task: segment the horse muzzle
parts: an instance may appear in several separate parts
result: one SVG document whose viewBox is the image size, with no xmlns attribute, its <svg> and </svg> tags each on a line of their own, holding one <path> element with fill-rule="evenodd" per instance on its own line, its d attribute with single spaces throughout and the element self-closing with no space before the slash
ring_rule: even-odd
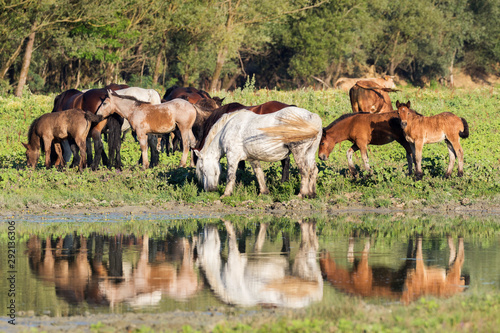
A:
<svg viewBox="0 0 500 333">
<path fill-rule="evenodd" d="M 402 129 L 405 129 L 407 126 L 407 122 L 405 121 L 401 121 L 401 125 Z"/>
<path fill-rule="evenodd" d="M 319 154 L 318 155 L 319 159 L 323 161 L 326 161 L 328 158 L 327 154 L 323 153 Z"/>
</svg>

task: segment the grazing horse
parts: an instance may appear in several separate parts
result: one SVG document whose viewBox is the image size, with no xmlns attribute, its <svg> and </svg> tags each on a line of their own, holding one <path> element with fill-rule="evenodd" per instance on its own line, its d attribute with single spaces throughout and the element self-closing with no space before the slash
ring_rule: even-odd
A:
<svg viewBox="0 0 500 333">
<path fill-rule="evenodd" d="M 101 132 L 107 124 L 110 136 L 119 137 L 120 129 L 122 125 L 120 119 L 113 117 L 102 121 L 91 128 L 90 135 L 94 142 L 95 158 L 92 157 L 92 151 L 90 142 L 90 138 L 87 138 L 87 162 L 92 165 L 92 170 L 96 170 L 98 167 L 102 157 L 103 163 L 108 166 L 119 165 L 118 161 L 109 161 L 103 149 L 103 146 L 101 138 Z M 75 92 L 61 104 L 61 109 L 64 110 L 74 108 L 81 109 L 95 114 L 97 110 L 106 96 L 108 88 L 114 90 L 124 89 L 128 87 L 127 85 L 111 84 L 104 88 L 88 90 L 79 94 Z M 116 141 L 115 139 L 114 141 L 109 143 L 109 150 L 113 152 L 116 148 L 114 145 Z M 60 96 L 67 92 L 63 92 Z"/>
<path fill-rule="evenodd" d="M 393 92 L 399 90 L 384 87 L 372 81 L 366 80 L 357 81 L 357 82 L 349 91 L 349 95 L 353 112 L 357 112 L 380 113 L 393 111 L 391 101 L 388 92 Z"/>
<path fill-rule="evenodd" d="M 45 114 L 34 120 L 31 125 L 28 132 L 28 143 L 22 143 L 26 149 L 27 166 L 35 168 L 37 162 L 40 155 L 40 149 L 44 150 L 45 154 L 45 165 L 47 169 L 51 167 L 50 156 L 52 143 L 54 143 L 55 150 L 60 160 L 63 160 L 62 151 L 60 143 L 70 137 L 74 139 L 80 151 L 80 158 L 79 169 L 82 170 L 86 164 L 85 152 L 86 154 L 86 146 L 85 142 L 92 123 L 101 121 L 102 117 L 93 114 L 79 109 L 68 110 Z"/>
<path fill-rule="evenodd" d="M 127 120 L 136 133 L 142 152 L 143 169 L 147 169 L 149 166 L 147 151 L 147 134 L 162 134 L 172 132 L 176 126 L 179 128 L 184 142 L 189 143 L 194 147 L 195 143 L 195 139 L 191 129 L 197 117 L 197 111 L 191 103 L 182 99 L 177 99 L 157 105 L 153 105 L 149 103 L 142 102 L 130 96 L 121 96 L 110 90 L 108 90 L 107 96 L 96 114 L 107 117 L 114 113 L 116 113 Z M 189 145 L 185 144 L 180 164 L 181 168 L 186 166 Z"/>
<path fill-rule="evenodd" d="M 352 141 L 353 145 L 348 149 L 347 154 L 348 166 L 352 175 L 356 176 L 356 170 L 352 158 L 355 151 L 360 150 L 365 169 L 370 172 L 371 170 L 368 162 L 367 145 L 382 145 L 396 141 L 405 148 L 408 165 L 408 173 L 412 173 L 413 154 L 410 145 L 406 140 L 402 129 L 400 125 L 397 111 L 389 112 L 376 114 L 366 113 L 355 113 L 343 115 L 323 129 L 323 133 L 319 147 L 318 156 L 323 161 L 327 160 L 331 152 L 336 144 L 346 140 Z"/>
<path fill-rule="evenodd" d="M 254 106 L 245 106 L 239 103 L 230 103 L 212 111 L 210 115 L 203 124 L 199 137 L 197 137 L 198 143 L 196 149 L 200 150 L 203 148 L 206 136 L 210 131 L 213 125 L 225 114 L 244 109 L 251 111 L 257 114 L 267 114 L 276 112 L 284 108 L 294 106 L 276 101 L 270 101 L 268 102 Z M 282 166 L 282 177 L 281 181 L 284 182 L 288 181 L 289 177 L 290 157 L 286 156 L 281 162 Z M 240 164 L 240 168 L 244 169 L 244 160 Z"/>
<path fill-rule="evenodd" d="M 236 170 L 239 162 L 248 159 L 256 175 L 259 185 L 261 194 L 269 194 L 260 161 L 274 162 L 282 160 L 292 152 L 294 156 L 301 175 L 301 185 L 299 197 L 316 197 L 316 179 L 318 171 L 315 159 L 315 153 L 318 147 L 321 136 L 321 119 L 318 115 L 297 107 L 288 107 L 276 112 L 264 115 L 258 115 L 245 109 L 224 115 L 212 128 L 206 138 L 203 150 L 194 150 L 198 157 L 196 172 L 198 179 L 206 191 L 215 191 L 219 182 L 220 170 L 220 159 L 226 154 L 228 163 L 227 184 L 223 197 L 231 195 L 236 181 Z"/>
<path fill-rule="evenodd" d="M 227 304 L 233 304 L 241 306 L 254 306 L 258 305 L 287 307 L 292 308 L 301 308 L 321 300 L 323 296 L 323 281 L 317 259 L 318 242 L 315 223 L 300 222 L 301 234 L 299 247 L 292 264 L 288 258 L 283 257 L 282 253 L 260 253 L 267 228 L 267 224 L 260 224 L 259 231 L 252 254 L 241 253 L 239 249 L 237 232 L 231 222 L 224 221 L 227 232 L 227 259 L 225 263 L 221 251 L 221 239 L 218 228 L 212 224 L 206 224 L 202 237 L 198 240 L 197 248 L 199 265 L 211 289 L 220 300 Z"/>
<path fill-rule="evenodd" d="M 460 144 L 460 138 L 467 138 L 469 135 L 469 129 L 468 124 L 464 118 L 461 118 L 449 112 L 445 112 L 432 116 L 427 117 L 416 113 L 410 109 L 410 100 L 406 104 L 396 102 L 397 110 L 406 139 L 410 144 L 412 150 L 415 156 L 416 168 L 416 177 L 419 181 L 423 175 L 421 166 L 423 145 L 429 143 L 436 143 L 445 140 L 449 153 L 449 165 L 445 175 L 446 178 L 450 177 L 456 159 L 458 156 L 458 177 L 463 177 L 463 150 Z"/>
</svg>

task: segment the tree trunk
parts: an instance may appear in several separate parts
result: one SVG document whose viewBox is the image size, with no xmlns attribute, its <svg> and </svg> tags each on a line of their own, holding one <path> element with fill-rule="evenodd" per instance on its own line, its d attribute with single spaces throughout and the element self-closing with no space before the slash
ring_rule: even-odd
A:
<svg viewBox="0 0 500 333">
<path fill-rule="evenodd" d="M 210 92 L 214 93 L 217 89 L 219 78 L 222 71 L 223 65 L 224 67 L 225 60 L 228 50 L 228 46 L 224 46 L 218 53 L 216 65 L 212 78 L 211 84 L 210 87 Z"/>
<path fill-rule="evenodd" d="M 163 49 L 160 49 L 158 53 L 157 53 L 155 66 L 152 78 L 152 84 L 155 85 L 159 82 L 158 81 L 160 74 L 161 67 L 162 53 Z"/>
<path fill-rule="evenodd" d="M 449 86 L 453 88 L 454 86 L 454 72 L 453 74 L 454 66 L 454 61 L 456 54 L 457 50 L 455 49 L 452 56 L 451 61 L 451 63 L 449 69 L 450 74 L 449 75 Z"/>
<path fill-rule="evenodd" d="M 391 57 L 390 62 L 389 74 L 390 76 L 394 76 L 395 69 L 399 63 L 400 62 L 396 62 L 398 41 L 400 33 L 400 31 L 398 31 L 395 39 Z"/>
<path fill-rule="evenodd" d="M 18 85 L 15 92 L 15 96 L 20 97 L 22 96 L 23 89 L 27 79 L 30 64 L 32 56 L 34 43 L 35 39 L 36 29 L 36 23 L 34 23 L 31 29 L 31 33 L 28 37 L 28 42 L 27 42 L 21 70 Z"/>
<path fill-rule="evenodd" d="M 2 67 L 0 71 L 0 80 L 4 78 L 9 69 L 12 64 L 16 59 L 19 55 L 21 51 L 24 44 L 24 39 L 23 39 L 15 51 L 7 61 Z"/>
</svg>

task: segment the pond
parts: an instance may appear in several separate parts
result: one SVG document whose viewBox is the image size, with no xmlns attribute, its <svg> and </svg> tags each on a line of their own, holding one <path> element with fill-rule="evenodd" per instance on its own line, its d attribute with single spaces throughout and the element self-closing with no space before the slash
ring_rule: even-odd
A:
<svg viewBox="0 0 500 333">
<path fill-rule="evenodd" d="M 4 310 L 9 304 L 10 276 L 15 275 L 15 302 L 18 316 L 67 316 L 109 313 L 189 311 L 210 311 L 228 305 L 256 310 L 267 308 L 305 308 L 315 304 L 335 304 L 340 294 L 363 298 L 376 304 L 409 304 L 423 297 L 447 298 L 466 293 L 498 292 L 500 285 L 500 229 L 498 216 L 462 216 L 346 213 L 333 216 L 310 216 L 301 218 L 266 216 L 229 216 L 221 218 L 195 217 L 163 214 L 138 214 L 26 215 L 3 218 L 0 241 L 2 257 L 0 262 L 0 305 Z M 14 225 L 16 234 L 15 268 L 9 267 L 7 257 L 9 225 Z"/>
</svg>

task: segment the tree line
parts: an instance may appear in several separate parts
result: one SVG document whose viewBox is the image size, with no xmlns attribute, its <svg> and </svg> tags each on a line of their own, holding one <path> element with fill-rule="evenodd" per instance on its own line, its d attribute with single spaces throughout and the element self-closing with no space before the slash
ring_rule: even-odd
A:
<svg viewBox="0 0 500 333">
<path fill-rule="evenodd" d="M 32 93 L 57 92 L 72 88 L 81 88 L 126 81 L 130 85 L 153 87 L 178 85 L 198 87 L 207 90 L 232 89 L 243 84 L 250 76 L 254 76 L 257 87 L 286 89 L 313 85 L 331 88 L 339 77 L 381 74 L 398 75 L 418 86 L 427 80 L 445 79 L 451 85 L 456 68 L 461 68 L 478 77 L 488 74 L 500 74 L 500 2 L 496 0 L 376 0 L 107 0 L 0 0 L 0 93 L 14 93 L 20 97 L 27 84 Z"/>
</svg>

